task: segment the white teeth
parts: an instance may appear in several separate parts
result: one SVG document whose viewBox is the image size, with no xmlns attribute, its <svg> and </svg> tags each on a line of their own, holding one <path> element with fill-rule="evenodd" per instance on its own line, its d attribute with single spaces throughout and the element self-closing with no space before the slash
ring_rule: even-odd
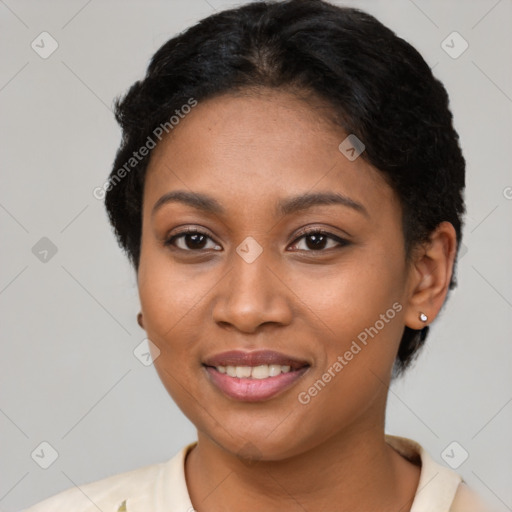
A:
<svg viewBox="0 0 512 512">
<path fill-rule="evenodd" d="M 274 376 L 279 375 L 281 372 L 281 366 L 279 365 L 269 365 L 268 368 L 269 376 L 273 377 Z"/>
<path fill-rule="evenodd" d="M 226 374 L 231 377 L 260 379 L 263 379 L 276 376 L 282 373 L 287 373 L 291 371 L 291 367 L 288 365 L 260 365 L 255 367 L 245 366 L 216 366 L 217 371 L 220 373 Z"/>
<path fill-rule="evenodd" d="M 270 376 L 269 367 L 268 365 L 261 365 L 252 368 L 252 372 L 251 375 L 253 379 L 264 379 L 269 377 Z M 280 366 L 279 368 L 279 374 L 280 372 Z"/>
<path fill-rule="evenodd" d="M 236 368 L 235 366 L 236 373 L 236 377 L 241 378 L 247 378 L 251 376 L 251 367 L 247 366 L 237 366 Z"/>
</svg>

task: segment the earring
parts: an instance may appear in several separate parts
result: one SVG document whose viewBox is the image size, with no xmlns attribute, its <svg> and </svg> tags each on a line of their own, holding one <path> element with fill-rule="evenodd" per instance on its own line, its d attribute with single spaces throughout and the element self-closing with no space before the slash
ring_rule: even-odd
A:
<svg viewBox="0 0 512 512">
<path fill-rule="evenodd" d="M 139 312 L 137 315 L 137 321 L 140 327 L 143 328 L 144 328 L 142 320 L 143 317 L 142 312 Z"/>
<path fill-rule="evenodd" d="M 423 322 L 427 322 L 428 318 L 426 314 L 422 312 L 421 312 L 419 316 L 419 319 Z"/>
</svg>

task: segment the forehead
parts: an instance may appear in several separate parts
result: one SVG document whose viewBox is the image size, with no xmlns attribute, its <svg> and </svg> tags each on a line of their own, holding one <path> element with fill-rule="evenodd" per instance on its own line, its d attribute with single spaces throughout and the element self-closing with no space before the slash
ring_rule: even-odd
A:
<svg viewBox="0 0 512 512">
<path fill-rule="evenodd" d="M 150 207 L 166 192 L 185 189 L 208 193 L 227 201 L 236 200 L 236 207 L 275 204 L 278 198 L 318 191 L 335 191 L 364 204 L 393 198 L 393 194 L 379 172 L 361 158 L 351 161 L 337 148 L 348 134 L 328 120 L 328 105 L 311 97 L 304 99 L 282 91 L 269 91 L 265 93 L 226 95 L 201 102 L 175 126 L 171 133 L 159 143 L 153 151 L 146 175 L 144 206 Z"/>
</svg>

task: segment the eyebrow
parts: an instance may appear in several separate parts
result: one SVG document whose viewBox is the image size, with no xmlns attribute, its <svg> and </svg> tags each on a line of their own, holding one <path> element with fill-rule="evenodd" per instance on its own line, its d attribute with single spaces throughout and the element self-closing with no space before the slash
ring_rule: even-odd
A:
<svg viewBox="0 0 512 512">
<path fill-rule="evenodd" d="M 279 200 L 276 205 L 276 214 L 283 216 L 308 209 L 314 206 L 323 205 L 339 205 L 351 208 L 369 217 L 369 213 L 362 204 L 340 193 L 326 192 L 320 192 L 316 193 L 307 193 Z M 222 215 L 226 213 L 224 207 L 214 198 L 205 194 L 180 190 L 169 192 L 160 197 L 153 207 L 151 214 L 152 216 L 165 204 L 176 202 L 182 203 L 207 213 Z"/>
</svg>

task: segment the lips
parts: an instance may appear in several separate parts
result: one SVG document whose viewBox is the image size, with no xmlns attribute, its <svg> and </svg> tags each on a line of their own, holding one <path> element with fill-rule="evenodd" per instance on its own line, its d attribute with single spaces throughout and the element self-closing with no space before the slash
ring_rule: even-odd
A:
<svg viewBox="0 0 512 512">
<path fill-rule="evenodd" d="M 262 365 L 273 365 L 290 366 L 291 371 L 298 370 L 309 365 L 307 361 L 297 359 L 281 353 L 269 350 L 264 350 L 249 352 L 234 350 L 218 354 L 206 359 L 203 363 L 206 366 L 216 367 L 221 366 L 247 366 L 252 367 Z"/>
<path fill-rule="evenodd" d="M 235 350 L 218 354 L 208 358 L 203 363 L 206 373 L 211 384 L 226 396 L 237 401 L 256 402 L 268 400 L 290 388 L 307 372 L 310 366 L 308 362 L 278 352 L 266 350 L 247 352 Z"/>
</svg>

